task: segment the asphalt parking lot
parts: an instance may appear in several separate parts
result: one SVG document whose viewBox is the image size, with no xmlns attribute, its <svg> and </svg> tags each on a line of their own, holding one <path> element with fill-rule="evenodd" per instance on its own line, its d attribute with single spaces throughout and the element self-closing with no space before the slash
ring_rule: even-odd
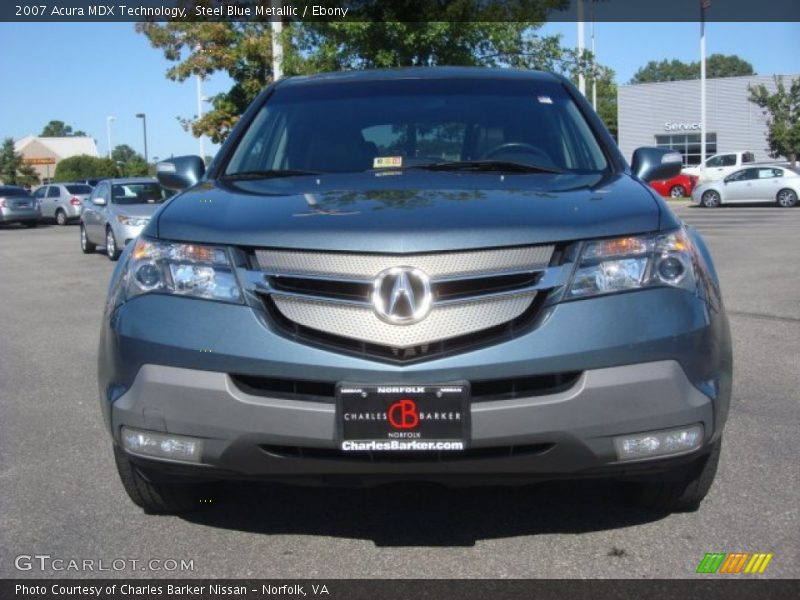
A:
<svg viewBox="0 0 800 600">
<path fill-rule="evenodd" d="M 103 255 L 82 256 L 76 226 L 45 226 L 32 230 L 0 225 L 0 577 L 87 576 L 92 572 L 15 569 L 15 556 L 41 554 L 68 560 L 158 559 L 193 560 L 193 570 L 170 572 L 131 568 L 93 573 L 97 576 L 154 577 L 414 577 L 691 577 L 706 552 L 770 552 L 775 555 L 763 577 L 797 577 L 800 572 L 800 447 L 798 409 L 800 382 L 800 269 L 797 262 L 800 227 L 800 208 L 740 207 L 704 210 L 678 203 L 675 210 L 704 234 L 715 257 L 732 326 L 735 363 L 734 394 L 717 482 L 698 513 L 666 515 L 624 505 L 614 485 L 602 483 L 552 483 L 516 488 L 445 489 L 433 486 L 397 485 L 373 489 L 316 489 L 260 484 L 234 485 L 221 501 L 187 517 L 147 516 L 130 502 L 119 484 L 98 406 L 95 372 L 98 333 L 106 285 L 113 266 Z"/>
</svg>

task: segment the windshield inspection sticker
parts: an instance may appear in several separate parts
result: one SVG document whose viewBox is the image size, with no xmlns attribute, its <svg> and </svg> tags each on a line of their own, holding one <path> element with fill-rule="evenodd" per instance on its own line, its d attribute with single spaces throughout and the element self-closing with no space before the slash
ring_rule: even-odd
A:
<svg viewBox="0 0 800 600">
<path fill-rule="evenodd" d="M 375 157 L 373 163 L 373 168 L 378 168 L 401 167 L 402 165 L 402 156 L 390 156 L 388 157 Z"/>
<path fill-rule="evenodd" d="M 541 95 L 537 97 L 538 102 L 544 104 L 553 104 L 552 100 L 549 96 Z"/>
</svg>

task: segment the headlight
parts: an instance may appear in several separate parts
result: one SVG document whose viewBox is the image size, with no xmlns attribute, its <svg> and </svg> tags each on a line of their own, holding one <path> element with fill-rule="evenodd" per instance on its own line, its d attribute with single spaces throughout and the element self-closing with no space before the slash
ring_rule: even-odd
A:
<svg viewBox="0 0 800 600">
<path fill-rule="evenodd" d="M 136 227 L 145 225 L 149 222 L 149 218 L 133 217 L 118 215 L 116 218 L 118 222 L 123 225 Z"/>
<path fill-rule="evenodd" d="M 231 260 L 226 249 L 220 247 L 164 242 L 138 238 L 128 260 L 126 277 L 127 297 L 131 298 L 146 293 L 165 293 L 237 303 L 242 303 L 242 293 L 234 272 Z"/>
<path fill-rule="evenodd" d="M 692 244 L 685 230 L 681 229 L 667 234 L 642 236 L 590 241 L 583 246 L 575 273 L 566 294 L 567 299 L 579 298 L 658 285 L 666 285 L 691 290 L 695 286 Z"/>
</svg>

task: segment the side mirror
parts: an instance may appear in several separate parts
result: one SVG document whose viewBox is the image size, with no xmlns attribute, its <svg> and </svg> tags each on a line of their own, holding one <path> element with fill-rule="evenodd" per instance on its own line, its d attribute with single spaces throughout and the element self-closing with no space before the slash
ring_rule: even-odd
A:
<svg viewBox="0 0 800 600">
<path fill-rule="evenodd" d="M 156 175 L 158 180 L 162 186 L 170 190 L 179 191 L 190 187 L 198 183 L 205 173 L 205 165 L 203 161 L 199 156 L 190 155 L 188 156 L 177 157 L 159 162 L 156 166 Z"/>
<path fill-rule="evenodd" d="M 96 197 L 92 199 L 92 203 L 98 206 L 105 206 L 107 203 L 106 199 L 102 197 Z"/>
<path fill-rule="evenodd" d="M 680 174 L 682 165 L 682 158 L 680 154 L 671 150 L 659 148 L 647 147 L 640 147 L 633 154 L 631 167 L 635 176 L 647 182 L 655 180 L 666 179 L 670 179 Z"/>
</svg>

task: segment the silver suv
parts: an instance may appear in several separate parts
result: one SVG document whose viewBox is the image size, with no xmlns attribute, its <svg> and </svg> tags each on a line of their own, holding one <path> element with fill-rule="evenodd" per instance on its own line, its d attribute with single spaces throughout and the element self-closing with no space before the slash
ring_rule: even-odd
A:
<svg viewBox="0 0 800 600">
<path fill-rule="evenodd" d="M 82 183 L 59 183 L 40 187 L 34 194 L 39 203 L 43 219 L 54 219 L 58 225 L 64 226 L 71 220 L 76 220 L 80 218 L 84 201 L 88 198 L 92 191 L 92 187 Z"/>
</svg>

